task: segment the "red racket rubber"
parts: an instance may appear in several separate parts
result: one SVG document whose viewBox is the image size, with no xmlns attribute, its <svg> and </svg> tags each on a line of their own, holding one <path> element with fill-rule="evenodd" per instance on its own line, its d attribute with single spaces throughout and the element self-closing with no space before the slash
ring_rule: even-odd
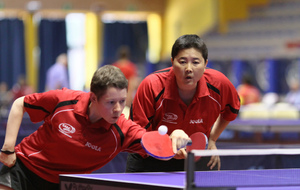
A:
<svg viewBox="0 0 300 190">
<path fill-rule="evenodd" d="M 191 146 L 187 146 L 186 148 L 187 152 L 191 151 L 192 150 L 205 150 L 207 148 L 208 140 L 207 136 L 203 133 L 201 132 L 197 132 L 193 134 L 190 137 L 192 141 L 192 142 Z M 198 161 L 201 157 L 202 156 L 195 156 L 195 161 Z"/>
<path fill-rule="evenodd" d="M 162 159 L 169 159 L 173 157 L 174 157 L 175 153 L 173 151 L 172 146 L 172 142 L 168 134 L 162 135 L 159 134 L 158 131 L 153 131 L 149 132 L 146 132 L 143 136 L 141 140 L 141 143 L 146 152 L 151 156 L 155 158 Z"/>
</svg>

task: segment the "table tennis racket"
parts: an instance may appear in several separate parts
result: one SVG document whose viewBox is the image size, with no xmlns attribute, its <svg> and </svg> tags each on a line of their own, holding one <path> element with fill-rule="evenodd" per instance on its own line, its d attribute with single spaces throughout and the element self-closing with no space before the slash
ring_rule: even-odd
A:
<svg viewBox="0 0 300 190">
<path fill-rule="evenodd" d="M 206 135 L 204 133 L 200 132 L 195 132 L 197 133 L 193 133 L 190 137 L 193 143 L 192 142 L 192 146 L 188 146 L 186 147 L 186 151 L 188 152 L 194 149 L 195 150 L 205 150 L 207 147 L 208 143 L 208 139 Z M 202 156 L 195 156 L 195 161 L 198 161 L 201 157 Z"/>
<path fill-rule="evenodd" d="M 152 131 L 144 134 L 141 140 L 141 143 L 146 152 L 151 156 L 155 158 L 162 159 L 169 159 L 175 156 L 175 153 L 173 152 L 172 145 L 172 141 L 169 136 L 168 134 L 162 135 L 157 131 Z M 205 141 L 206 136 L 202 133 L 192 135 L 195 140 L 195 144 L 193 141 L 188 143 L 187 146 L 188 148 L 189 146 L 189 150 L 194 149 L 199 149 L 203 147 L 205 148 L 206 146 L 206 139 Z M 204 145 L 200 145 L 197 143 L 204 143 Z M 198 138 L 205 139 L 203 140 L 199 140 Z"/>
</svg>

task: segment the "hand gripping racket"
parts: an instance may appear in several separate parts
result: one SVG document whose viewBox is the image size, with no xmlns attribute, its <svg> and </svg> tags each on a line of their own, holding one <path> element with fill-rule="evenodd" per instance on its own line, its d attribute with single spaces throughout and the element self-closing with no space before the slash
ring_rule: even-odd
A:
<svg viewBox="0 0 300 190">
<path fill-rule="evenodd" d="M 150 132 L 146 132 L 143 136 L 141 140 L 141 143 L 146 152 L 151 156 L 155 158 L 162 159 L 169 159 L 175 156 L 175 153 L 173 152 L 172 145 L 172 141 L 169 136 L 168 134 L 162 135 L 157 132 L 159 131 L 152 131 Z M 195 143 L 194 142 L 192 138 L 192 143 L 188 143 L 189 150 L 190 149 L 197 149 L 200 145 L 196 143 L 198 142 L 205 142 L 202 140 L 198 141 L 197 137 L 200 136 L 200 138 L 205 138 L 201 132 L 201 135 L 194 135 Z M 206 144 L 204 147 L 205 148 Z"/>
</svg>

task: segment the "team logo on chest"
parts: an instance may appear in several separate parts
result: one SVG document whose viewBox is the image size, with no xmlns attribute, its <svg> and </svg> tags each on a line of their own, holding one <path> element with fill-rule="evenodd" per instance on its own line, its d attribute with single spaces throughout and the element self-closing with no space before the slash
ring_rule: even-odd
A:
<svg viewBox="0 0 300 190">
<path fill-rule="evenodd" d="M 75 129 L 74 127 L 69 124 L 65 123 L 61 123 L 60 125 L 59 123 L 59 132 L 60 132 L 65 135 L 71 138 L 72 138 L 71 134 L 74 134 L 76 130 Z"/>
<path fill-rule="evenodd" d="M 177 124 L 177 122 L 178 116 L 176 114 L 168 112 L 167 114 L 166 112 L 162 120 L 163 121 L 168 123 Z"/>
</svg>

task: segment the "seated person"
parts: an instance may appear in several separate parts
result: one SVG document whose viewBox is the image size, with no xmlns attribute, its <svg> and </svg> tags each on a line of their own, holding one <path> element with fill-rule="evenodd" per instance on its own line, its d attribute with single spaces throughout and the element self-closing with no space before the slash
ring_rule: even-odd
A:
<svg viewBox="0 0 300 190">
<path fill-rule="evenodd" d="M 241 105 L 245 105 L 253 103 L 257 103 L 261 101 L 261 94 L 259 90 L 256 86 L 253 85 L 252 79 L 250 75 L 244 75 L 242 79 L 242 83 L 237 87 L 237 90 L 241 100 Z"/>
</svg>

